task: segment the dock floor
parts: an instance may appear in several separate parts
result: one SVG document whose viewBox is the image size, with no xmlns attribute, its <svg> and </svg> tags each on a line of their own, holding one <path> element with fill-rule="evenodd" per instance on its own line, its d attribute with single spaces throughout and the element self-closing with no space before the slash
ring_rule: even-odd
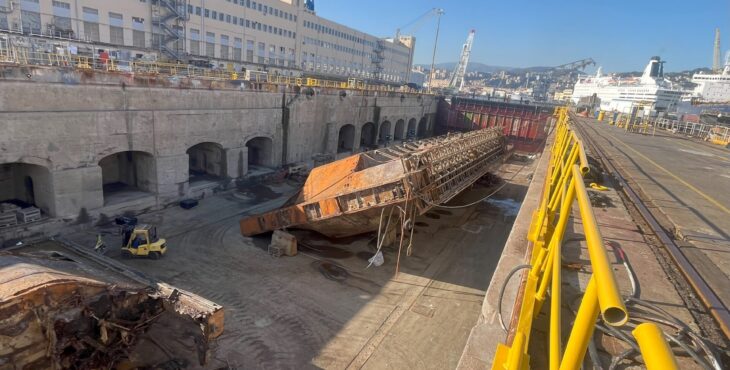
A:
<svg viewBox="0 0 730 370">
<path fill-rule="evenodd" d="M 679 245 L 682 251 L 712 289 L 724 303 L 727 308 L 730 304 L 730 150 L 664 131 L 651 132 L 644 134 L 627 132 L 623 129 L 590 119 L 584 118 L 578 121 L 636 191 L 663 227 L 678 240 L 684 242 Z"/>
<path fill-rule="evenodd" d="M 432 210 L 417 219 L 412 256 L 401 255 L 399 275 L 394 275 L 398 250 L 384 248 L 385 265 L 365 269 L 374 251 L 373 235 L 338 242 L 299 233 L 300 243 L 298 256 L 274 258 L 267 254 L 268 237 L 245 238 L 239 233 L 239 220 L 245 215 L 272 209 L 282 204 L 295 189 L 283 182 L 246 195 L 223 193 L 202 200 L 199 206 L 188 211 L 174 207 L 140 216 L 140 222 L 155 224 L 161 237 L 168 238 L 169 253 L 158 261 L 144 259 L 120 260 L 154 277 L 191 291 L 222 305 L 225 310 L 225 330 L 220 338 L 210 368 L 288 368 L 447 369 L 456 367 L 470 331 L 477 321 L 486 289 L 530 180 L 535 163 L 509 162 L 501 166 L 497 174 L 509 181 L 489 202 L 480 202 L 468 208 Z M 467 204 L 483 197 L 493 189 L 475 187 L 451 201 L 452 205 Z M 93 245 L 96 229 L 72 236 L 76 242 Z M 115 247 L 116 236 L 108 234 L 109 256 L 120 259 Z"/>
</svg>

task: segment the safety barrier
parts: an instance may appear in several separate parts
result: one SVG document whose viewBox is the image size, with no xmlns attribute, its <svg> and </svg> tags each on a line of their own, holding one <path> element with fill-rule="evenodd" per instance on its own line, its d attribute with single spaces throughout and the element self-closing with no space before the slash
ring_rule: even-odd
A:
<svg viewBox="0 0 730 370">
<path fill-rule="evenodd" d="M 539 208 L 534 214 L 528 238 L 533 244 L 530 260 L 530 268 L 525 281 L 517 320 L 511 329 L 511 345 L 499 344 L 493 363 L 493 369 L 529 369 L 528 348 L 534 320 L 540 312 L 550 289 L 549 324 L 549 366 L 551 370 L 580 368 L 600 314 L 604 323 L 613 326 L 621 326 L 627 323 L 629 317 L 608 257 L 583 178 L 590 169 L 582 142 L 569 126 L 567 108 L 558 108 L 556 112 L 557 122 L 555 133 L 555 144 L 551 149 L 549 167 Z M 561 261 L 563 240 L 573 205 L 577 201 L 583 226 L 592 273 L 579 306 L 571 331 L 564 349 L 562 344 L 561 289 Z M 674 357 L 659 327 L 652 323 L 640 324 L 634 332 L 646 364 L 661 364 L 662 369 L 677 369 Z"/>
<path fill-rule="evenodd" d="M 632 120 L 630 115 L 621 113 L 617 115 L 609 120 L 609 124 L 622 128 L 629 132 L 648 134 L 654 134 L 657 129 L 663 130 L 692 137 L 718 145 L 726 146 L 730 144 L 730 126 L 714 125 L 676 120 L 665 118 L 646 118 L 636 117 Z M 602 110 L 599 114 L 599 121 L 603 121 L 602 116 L 606 114 Z"/>
<path fill-rule="evenodd" d="M 342 89 L 381 92 L 422 93 L 404 86 L 398 87 L 390 85 L 370 84 L 355 78 L 349 78 L 347 82 L 315 78 L 293 77 L 268 74 L 264 72 L 252 73 L 249 79 L 244 79 L 244 74 L 228 69 L 203 68 L 181 63 L 169 63 L 154 61 L 125 61 L 110 58 L 106 59 L 41 51 L 32 51 L 10 45 L 7 39 L 0 38 L 0 64 L 29 65 L 63 67 L 71 67 L 83 70 L 96 70 L 108 72 L 123 72 L 147 75 L 157 75 L 186 77 L 204 79 L 244 81 L 263 84 Z"/>
</svg>

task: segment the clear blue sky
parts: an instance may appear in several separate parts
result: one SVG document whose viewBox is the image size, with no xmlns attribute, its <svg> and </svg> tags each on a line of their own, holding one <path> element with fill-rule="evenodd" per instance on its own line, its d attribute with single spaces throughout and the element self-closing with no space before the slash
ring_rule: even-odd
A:
<svg viewBox="0 0 730 370">
<path fill-rule="evenodd" d="M 641 71 L 651 56 L 658 55 L 667 61 L 666 71 L 676 71 L 711 66 L 715 26 L 720 28 L 723 40 L 722 53 L 730 49 L 730 0 L 601 0 L 521 0 L 364 0 L 315 0 L 315 9 L 318 15 L 368 33 L 380 36 L 394 35 L 396 29 L 407 24 L 433 7 L 444 8 L 436 62 L 457 62 L 461 46 L 465 41 L 470 28 L 477 29 L 471 60 L 491 65 L 520 67 L 557 65 L 592 56 L 606 72 Z M 430 64 L 436 24 L 435 17 L 431 17 L 414 32 L 417 39 L 415 63 Z"/>
</svg>

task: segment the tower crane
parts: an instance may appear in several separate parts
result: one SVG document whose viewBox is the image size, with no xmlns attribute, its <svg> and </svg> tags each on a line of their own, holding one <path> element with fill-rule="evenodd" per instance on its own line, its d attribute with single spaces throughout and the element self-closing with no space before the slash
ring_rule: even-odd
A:
<svg viewBox="0 0 730 370">
<path fill-rule="evenodd" d="M 469 59 L 475 34 L 475 30 L 473 28 L 469 33 L 465 44 L 463 45 L 461 55 L 458 63 L 453 73 L 450 81 L 448 87 L 456 92 L 460 91 L 463 87 L 466 70 Z"/>
<path fill-rule="evenodd" d="M 396 29 L 395 40 L 398 40 L 400 35 L 401 35 L 401 31 L 405 30 L 410 28 L 410 33 L 413 34 L 418 31 L 419 28 L 424 25 L 426 20 L 428 20 L 431 16 L 435 16 L 439 15 L 439 11 L 443 10 L 436 8 L 432 8 L 434 9 L 430 9 L 405 25 L 400 27 Z"/>
<path fill-rule="evenodd" d="M 562 69 L 569 70 L 581 70 L 590 65 L 596 66 L 596 62 L 591 58 L 587 58 L 585 59 L 579 60 L 553 67 L 550 69 L 557 70 L 564 70 Z"/>
</svg>

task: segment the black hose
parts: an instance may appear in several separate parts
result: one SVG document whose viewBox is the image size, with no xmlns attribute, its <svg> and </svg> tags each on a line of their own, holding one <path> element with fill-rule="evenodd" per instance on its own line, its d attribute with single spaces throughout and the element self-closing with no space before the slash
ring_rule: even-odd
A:
<svg viewBox="0 0 730 370">
<path fill-rule="evenodd" d="M 528 264 L 521 264 L 523 265 L 518 265 L 513 268 L 508 274 L 503 283 L 500 289 L 497 308 L 498 312 L 498 317 L 502 328 L 506 333 L 508 330 L 503 320 L 502 313 L 501 314 L 502 308 L 501 310 L 503 296 L 506 286 L 510 280 L 513 275 L 521 269 L 532 268 L 532 266 Z"/>
</svg>

